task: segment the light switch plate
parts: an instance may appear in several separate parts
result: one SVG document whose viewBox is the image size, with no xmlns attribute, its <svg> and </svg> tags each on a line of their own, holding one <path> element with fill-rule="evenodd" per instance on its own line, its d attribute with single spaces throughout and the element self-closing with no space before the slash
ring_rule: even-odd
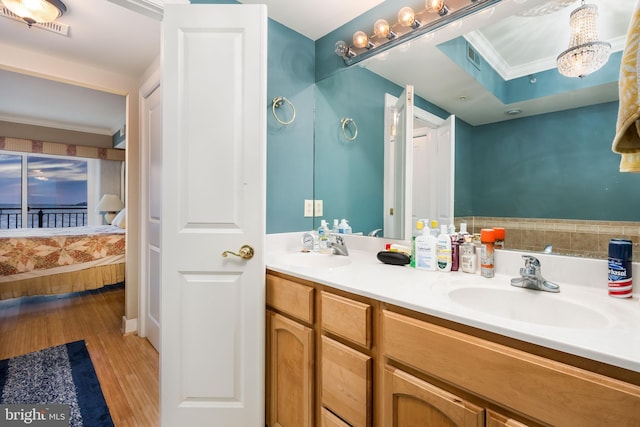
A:
<svg viewBox="0 0 640 427">
<path fill-rule="evenodd" d="M 317 217 L 322 217 L 323 215 L 323 201 L 321 200 L 314 200 L 314 216 Z"/>
<path fill-rule="evenodd" d="M 304 217 L 313 217 L 314 215 L 314 201 L 312 200 L 304 200 Z"/>
</svg>

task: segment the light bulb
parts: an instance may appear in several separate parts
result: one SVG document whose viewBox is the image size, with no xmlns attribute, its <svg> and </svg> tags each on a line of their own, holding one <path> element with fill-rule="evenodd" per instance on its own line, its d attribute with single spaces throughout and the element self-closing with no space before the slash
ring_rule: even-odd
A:
<svg viewBox="0 0 640 427">
<path fill-rule="evenodd" d="M 445 0 L 425 0 L 425 6 L 427 11 L 431 13 L 436 13 L 442 16 L 446 15 L 449 11 L 445 4 Z"/>
<path fill-rule="evenodd" d="M 403 26 L 408 27 L 412 27 L 415 22 L 415 14 L 412 8 L 408 7 L 404 7 L 398 11 L 398 22 Z"/>
<path fill-rule="evenodd" d="M 386 20 L 382 19 L 380 19 L 375 22 L 374 27 L 374 31 L 375 35 L 379 37 L 392 38 L 394 34 L 391 31 L 389 24 Z"/>
<path fill-rule="evenodd" d="M 348 50 L 348 46 L 343 40 L 339 40 L 335 43 L 334 47 L 334 51 L 336 55 L 344 57 Z"/>
<path fill-rule="evenodd" d="M 365 48 L 369 46 L 369 39 L 366 33 L 362 31 L 357 31 L 353 36 L 353 45 L 358 48 Z"/>
</svg>

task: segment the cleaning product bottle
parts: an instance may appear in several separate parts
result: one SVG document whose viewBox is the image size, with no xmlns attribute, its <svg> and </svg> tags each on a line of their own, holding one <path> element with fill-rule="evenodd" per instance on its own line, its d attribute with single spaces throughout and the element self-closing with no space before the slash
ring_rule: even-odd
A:
<svg viewBox="0 0 640 427">
<path fill-rule="evenodd" d="M 320 253 L 330 253 L 331 251 L 328 245 L 329 239 L 328 235 L 329 231 L 328 226 L 326 220 L 322 219 L 320 227 L 318 229 L 318 249 Z"/>
<path fill-rule="evenodd" d="M 339 233 L 339 224 L 338 219 L 334 219 L 333 222 L 333 226 L 331 230 L 332 233 Z"/>
<path fill-rule="evenodd" d="M 437 239 L 430 234 L 430 233 L 425 221 L 422 226 L 422 235 L 417 236 L 415 240 L 415 268 L 431 271 L 437 271 L 436 245 Z"/>
<path fill-rule="evenodd" d="M 441 232 L 437 239 L 436 254 L 437 252 L 437 265 L 438 271 L 447 272 L 451 271 L 452 263 L 452 250 L 451 239 L 447 231 L 447 226 L 443 224 L 441 227 Z"/>
</svg>

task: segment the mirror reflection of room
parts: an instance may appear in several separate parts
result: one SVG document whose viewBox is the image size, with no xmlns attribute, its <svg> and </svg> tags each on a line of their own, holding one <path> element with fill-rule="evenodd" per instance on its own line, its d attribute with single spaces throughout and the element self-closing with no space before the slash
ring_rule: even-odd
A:
<svg viewBox="0 0 640 427">
<path fill-rule="evenodd" d="M 344 175 L 315 174 L 315 196 L 324 200 L 326 214 L 332 211 L 347 212 L 354 229 L 365 233 L 383 226 L 388 210 L 380 207 L 386 182 L 375 165 L 384 164 L 382 147 L 371 147 L 384 137 L 380 117 L 385 92 L 397 97 L 407 84 L 415 88 L 415 104 L 442 119 L 455 114 L 455 226 L 467 221 L 471 233 L 486 227 L 501 226 L 507 228 L 506 248 L 539 251 L 550 246 L 554 252 L 593 257 L 606 257 L 606 246 L 611 237 L 620 235 L 637 240 L 638 202 L 625 196 L 636 186 L 637 176 L 619 173 L 620 156 L 611 151 L 618 109 L 618 79 L 622 52 L 633 4 L 620 0 L 610 2 L 592 2 L 597 8 L 597 27 L 601 41 L 611 45 L 610 55 L 600 68 L 582 77 L 568 77 L 558 72 L 558 56 L 570 48 L 571 38 L 570 14 L 582 6 L 579 2 L 547 1 L 508 7 L 497 6 L 465 19 L 464 25 L 453 25 L 379 54 L 317 82 L 319 97 L 316 113 L 316 159 L 344 158 L 349 167 L 340 169 L 350 176 L 361 174 L 364 180 L 349 180 L 348 195 L 335 183 L 345 179 Z M 318 128 L 338 111 L 357 111 L 362 141 L 371 141 L 371 145 L 344 148 L 329 141 L 330 135 Z M 625 199 L 625 209 L 616 208 L 621 197 Z"/>
</svg>

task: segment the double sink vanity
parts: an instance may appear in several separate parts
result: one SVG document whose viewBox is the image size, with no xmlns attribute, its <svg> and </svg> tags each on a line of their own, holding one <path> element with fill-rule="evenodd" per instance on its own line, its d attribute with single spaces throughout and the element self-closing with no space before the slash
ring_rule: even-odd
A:
<svg viewBox="0 0 640 427">
<path fill-rule="evenodd" d="M 344 236 L 349 256 L 301 252 L 301 232 L 267 235 L 267 423 L 270 427 L 345 426 L 640 426 L 640 304 L 637 298 L 622 301 L 607 296 L 607 261 L 538 254 L 543 276 L 561 287 L 559 294 L 513 287 L 510 279 L 519 276 L 523 252 L 496 251 L 496 277 L 487 280 L 478 274 L 431 272 L 379 263 L 375 255 L 388 241 L 379 238 Z"/>
</svg>

